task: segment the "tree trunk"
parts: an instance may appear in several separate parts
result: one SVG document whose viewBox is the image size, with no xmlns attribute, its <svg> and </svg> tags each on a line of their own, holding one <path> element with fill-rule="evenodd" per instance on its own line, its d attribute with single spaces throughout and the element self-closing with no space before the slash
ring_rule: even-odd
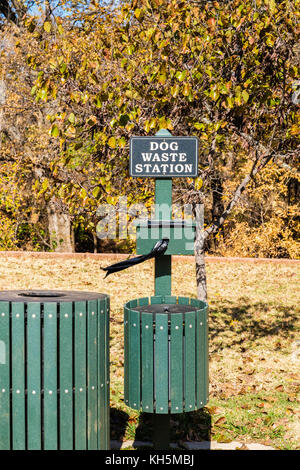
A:
<svg viewBox="0 0 300 470">
<path fill-rule="evenodd" d="M 93 241 L 94 249 L 94 253 L 97 253 L 98 251 L 98 239 L 96 233 L 93 233 Z"/>
<path fill-rule="evenodd" d="M 215 171 L 214 174 L 212 181 L 212 221 L 216 220 L 217 219 L 221 216 L 224 211 L 224 205 L 222 197 L 223 195 L 223 182 L 221 176 L 218 171 Z M 213 243 L 214 251 L 216 250 L 218 242 L 217 241 L 216 235 L 214 232 L 213 237 Z"/>
<path fill-rule="evenodd" d="M 193 208 L 196 221 L 196 236 L 194 248 L 195 253 L 196 273 L 197 291 L 197 295 L 198 299 L 207 302 L 207 285 L 206 272 L 205 261 L 204 244 L 205 240 L 204 238 L 203 215 L 203 204 L 195 204 Z"/>
<path fill-rule="evenodd" d="M 47 210 L 48 212 L 48 226 L 51 246 L 53 246 L 55 252 L 74 252 L 74 248 L 72 240 L 72 233 L 71 220 L 69 212 L 57 198 L 53 197 L 49 203 Z"/>
<path fill-rule="evenodd" d="M 1 141 L 2 139 L 1 134 L 4 127 L 4 110 L 3 106 L 5 105 L 6 101 L 6 85 L 4 80 L 0 80 L 0 149 L 1 147 Z"/>
</svg>

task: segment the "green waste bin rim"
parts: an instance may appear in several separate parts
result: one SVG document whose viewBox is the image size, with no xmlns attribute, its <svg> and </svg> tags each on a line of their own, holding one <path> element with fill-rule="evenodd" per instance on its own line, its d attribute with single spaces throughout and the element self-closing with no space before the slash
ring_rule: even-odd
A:
<svg viewBox="0 0 300 470">
<path fill-rule="evenodd" d="M 43 289 L 32 289 L 28 290 L 24 289 L 19 290 L 10 290 L 0 291 L 0 302 L 17 302 L 26 304 L 31 303 L 42 303 L 40 304 L 48 303 L 79 302 L 86 302 L 95 300 L 99 300 L 110 299 L 108 294 L 86 291 L 58 290 L 48 290 L 49 295 L 47 298 L 47 290 Z M 29 293 L 33 293 L 32 297 Z"/>
<path fill-rule="evenodd" d="M 140 297 L 142 298 L 133 299 L 125 303 L 124 308 L 129 310 L 134 311 L 134 308 L 138 306 L 158 304 L 170 304 L 189 305 L 195 307 L 197 307 L 197 311 L 204 311 L 208 308 L 208 304 L 205 302 L 195 298 L 179 296 L 174 296 L 166 295 L 168 296 L 158 295 L 160 296 Z"/>
</svg>

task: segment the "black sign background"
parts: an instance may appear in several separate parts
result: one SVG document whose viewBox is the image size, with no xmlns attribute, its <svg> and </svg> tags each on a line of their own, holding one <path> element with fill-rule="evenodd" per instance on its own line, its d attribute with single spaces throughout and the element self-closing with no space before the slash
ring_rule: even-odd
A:
<svg viewBox="0 0 300 470">
<path fill-rule="evenodd" d="M 144 137 L 130 137 L 130 176 L 137 177 L 153 177 L 157 178 L 162 177 L 197 177 L 198 173 L 198 137 L 186 137 L 168 136 L 164 137 L 152 136 Z"/>
</svg>

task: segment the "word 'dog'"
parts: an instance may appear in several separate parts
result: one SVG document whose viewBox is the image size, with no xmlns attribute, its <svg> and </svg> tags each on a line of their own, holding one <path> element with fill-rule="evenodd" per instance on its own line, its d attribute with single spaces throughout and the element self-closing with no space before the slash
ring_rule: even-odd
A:
<svg viewBox="0 0 300 470">
<path fill-rule="evenodd" d="M 177 151 L 179 146 L 178 147 L 178 142 L 174 141 L 169 142 L 165 141 L 160 142 L 154 141 L 150 141 L 150 150 L 153 151 L 157 150 L 159 149 L 164 151 L 169 149 L 173 151 Z"/>
</svg>

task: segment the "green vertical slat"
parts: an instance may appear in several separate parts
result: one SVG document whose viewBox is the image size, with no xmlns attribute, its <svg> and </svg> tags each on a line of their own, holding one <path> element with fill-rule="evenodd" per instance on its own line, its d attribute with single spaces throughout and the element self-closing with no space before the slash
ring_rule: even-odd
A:
<svg viewBox="0 0 300 470">
<path fill-rule="evenodd" d="M 199 408 L 203 407 L 205 403 L 206 393 L 206 378 L 205 380 L 206 372 L 206 359 L 205 346 L 206 342 L 205 337 L 206 333 L 205 316 L 205 310 L 198 310 L 197 313 L 197 367 L 197 407 Z"/>
<path fill-rule="evenodd" d="M 13 450 L 23 450 L 26 448 L 25 435 L 25 345 L 24 310 L 24 303 L 12 303 L 12 342 L 11 344 L 12 356 L 12 414 Z"/>
<path fill-rule="evenodd" d="M 128 380 L 129 374 L 129 330 L 128 323 L 129 313 L 128 315 L 129 310 L 128 310 L 127 306 L 125 306 L 124 311 L 124 396 L 125 404 L 128 405 L 129 393 L 129 384 Z"/>
<path fill-rule="evenodd" d="M 164 297 L 164 303 L 169 304 L 176 304 L 177 302 L 177 298 L 176 296 L 166 295 Z"/>
<path fill-rule="evenodd" d="M 60 450 L 73 450 L 73 351 L 73 306 L 72 302 L 60 302 L 60 309 L 59 336 L 59 369 L 60 391 Z"/>
<path fill-rule="evenodd" d="M 206 324 L 205 333 L 205 379 L 206 383 L 205 390 L 205 403 L 207 403 L 209 396 L 209 335 L 209 327 L 208 320 L 209 322 L 208 311 L 208 307 L 206 307 L 204 311 L 205 311 L 204 316 L 205 326 Z"/>
<path fill-rule="evenodd" d="M 141 370 L 142 378 L 141 376 L 142 390 L 142 407 L 143 411 L 149 412 L 153 412 L 153 385 L 154 379 L 153 358 L 153 314 L 145 313 L 141 312 L 141 330 L 142 328 L 141 336 L 142 340 L 141 363 Z"/>
<path fill-rule="evenodd" d="M 109 297 L 106 297 L 105 302 L 105 356 L 106 360 L 105 362 L 106 368 L 105 366 L 106 380 L 106 411 L 105 409 L 106 417 L 106 443 L 105 450 L 110 450 L 110 359 L 109 350 L 110 328 L 110 301 Z"/>
<path fill-rule="evenodd" d="M 104 451 L 107 447 L 108 441 L 108 415 L 107 411 L 108 405 L 108 385 L 107 362 L 107 353 L 106 349 L 107 335 L 107 301 L 105 297 L 102 302 L 102 307 L 101 311 L 102 311 L 101 315 L 104 317 L 103 328 L 103 345 L 102 343 L 103 351 L 103 382 L 104 386 L 103 395 L 103 409 L 102 413 L 103 417 L 103 447 Z"/>
<path fill-rule="evenodd" d="M 37 302 L 32 302 L 27 304 L 27 428 L 28 450 L 41 450 L 41 365 L 41 304 Z"/>
<path fill-rule="evenodd" d="M 204 346 L 203 337 L 203 316 L 201 310 L 196 311 L 196 329 L 197 327 L 196 336 L 196 400 L 198 409 L 203 406 L 203 395 L 202 390 L 203 372 L 204 368 L 203 367 L 203 344 Z"/>
<path fill-rule="evenodd" d="M 52 302 L 44 303 L 44 450 L 57 450 L 58 446 L 57 400 L 57 317 L 57 304 Z"/>
<path fill-rule="evenodd" d="M 97 301 L 88 301 L 88 332 L 87 357 L 88 361 L 87 366 L 87 373 L 88 381 L 87 379 L 88 393 L 88 418 L 87 427 L 88 449 L 91 450 L 97 450 L 97 379 L 97 313 Z"/>
<path fill-rule="evenodd" d="M 179 295 L 178 300 L 178 304 L 184 305 L 188 305 L 189 303 L 189 298 L 187 297 L 180 297 Z"/>
<path fill-rule="evenodd" d="M 161 295 L 156 295 L 154 296 L 153 296 L 150 298 L 151 302 L 151 304 L 159 304 L 163 303 L 163 296 Z"/>
<path fill-rule="evenodd" d="M 169 363 L 168 344 L 168 315 L 164 314 L 156 314 L 155 319 L 156 324 L 155 331 L 155 349 L 154 353 L 155 361 L 155 389 L 156 413 L 163 414 L 168 413 L 168 381 L 169 383 L 168 374 Z"/>
<path fill-rule="evenodd" d="M 171 413 L 181 413 L 183 410 L 183 314 L 171 314 L 171 333 L 170 356 L 170 376 L 171 398 Z"/>
<path fill-rule="evenodd" d="M 129 373 L 129 398 L 130 396 L 129 405 L 130 407 L 136 409 L 140 409 L 140 378 L 141 380 L 140 373 L 140 312 L 129 310 L 129 338 L 130 343 L 129 360 L 130 364 Z"/>
<path fill-rule="evenodd" d="M 100 450 L 105 449 L 106 441 L 106 426 L 105 401 L 105 379 L 106 381 L 105 372 L 105 304 L 104 300 L 99 300 L 98 303 L 98 367 L 99 373 L 98 396 L 98 424 L 99 428 L 98 441 L 98 446 Z"/>
<path fill-rule="evenodd" d="M 110 415 L 109 404 L 109 372 L 110 368 L 109 363 L 109 310 L 110 308 L 109 297 L 107 297 L 98 301 L 98 360 L 98 424 L 99 428 L 98 439 L 98 448 L 102 450 L 110 450 L 110 424 L 109 419 Z"/>
<path fill-rule="evenodd" d="M 9 302 L 1 302 L 0 305 L 0 450 L 10 450 L 10 344 L 9 319 L 10 309 Z"/>
<path fill-rule="evenodd" d="M 200 303 L 200 301 L 198 299 L 192 298 L 190 300 L 190 305 L 194 306 L 199 307 Z"/>
<path fill-rule="evenodd" d="M 195 312 L 189 312 L 185 314 L 185 335 L 184 358 L 184 375 L 185 379 L 184 384 L 185 412 L 192 411 L 195 409 L 196 405 L 195 389 L 196 363 L 196 345 L 195 341 L 196 333 Z"/>
<path fill-rule="evenodd" d="M 86 355 L 87 351 L 86 336 L 87 313 L 86 310 L 86 302 L 82 301 L 74 302 L 75 310 L 75 321 L 74 344 L 75 350 L 74 369 L 75 375 L 74 379 L 75 385 L 75 411 L 74 415 L 75 419 L 74 421 L 75 435 L 75 450 L 85 450 L 87 446 L 86 425 L 87 420 L 86 411 L 86 404 L 87 400 L 86 393 Z"/>
</svg>

